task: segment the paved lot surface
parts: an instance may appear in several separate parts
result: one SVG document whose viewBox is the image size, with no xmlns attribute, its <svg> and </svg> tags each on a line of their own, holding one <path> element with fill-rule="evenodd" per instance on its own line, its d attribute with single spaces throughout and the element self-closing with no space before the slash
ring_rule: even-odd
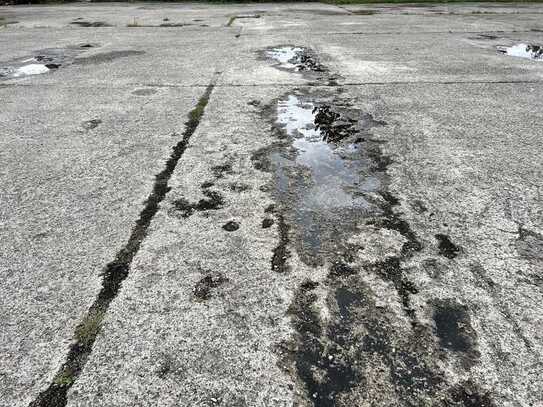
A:
<svg viewBox="0 0 543 407">
<path fill-rule="evenodd" d="M 543 217 L 542 180 L 543 62 L 497 52 L 515 44 L 543 44 L 543 6 L 502 4 L 351 6 L 340 7 L 316 3 L 231 5 L 135 3 L 0 7 L 0 279 L 0 406 L 523 406 L 543 407 Z"/>
</svg>

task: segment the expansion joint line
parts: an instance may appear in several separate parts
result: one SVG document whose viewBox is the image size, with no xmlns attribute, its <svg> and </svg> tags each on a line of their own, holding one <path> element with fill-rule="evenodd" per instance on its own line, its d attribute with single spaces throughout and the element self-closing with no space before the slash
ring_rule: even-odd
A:
<svg viewBox="0 0 543 407">
<path fill-rule="evenodd" d="M 155 181 L 152 189 L 125 245 L 118 252 L 115 259 L 106 265 L 102 273 L 102 287 L 97 297 L 80 323 L 75 329 L 74 341 L 69 350 L 66 360 L 57 372 L 49 386 L 30 403 L 28 407 L 64 407 L 67 403 L 67 393 L 81 373 L 92 351 L 94 343 L 102 325 L 103 320 L 110 305 L 119 292 L 122 283 L 128 276 L 131 264 L 147 234 L 148 228 L 160 205 L 169 190 L 168 183 L 191 138 L 198 126 L 220 73 L 217 72 L 196 105 L 189 113 L 183 134 L 177 144 L 172 147 L 172 153 L 166 162 L 163 170 L 155 176 Z"/>
</svg>

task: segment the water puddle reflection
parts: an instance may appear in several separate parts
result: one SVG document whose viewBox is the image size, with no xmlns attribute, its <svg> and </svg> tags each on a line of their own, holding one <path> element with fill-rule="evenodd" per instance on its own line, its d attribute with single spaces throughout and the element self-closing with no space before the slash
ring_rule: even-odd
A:
<svg viewBox="0 0 543 407">
<path fill-rule="evenodd" d="M 302 256 L 306 256 L 305 262 L 320 263 L 327 254 L 343 249 L 336 245 L 342 240 L 337 237 L 353 230 L 361 217 L 380 212 L 379 206 L 375 204 L 375 196 L 381 187 L 381 174 L 375 172 L 372 161 L 360 140 L 360 130 L 353 125 L 353 133 L 350 139 L 339 142 L 326 141 L 326 134 L 319 121 L 322 116 L 323 109 L 328 112 L 334 111 L 334 118 L 338 121 L 344 119 L 343 115 L 335 111 L 333 107 L 316 100 L 300 95 L 291 94 L 277 102 L 275 123 L 285 137 L 285 145 L 270 152 L 269 157 L 275 173 L 276 189 L 280 202 L 288 203 L 288 217 L 299 235 L 297 240 Z M 358 113 L 360 120 L 367 122 L 367 114 Z M 374 127 L 382 123 L 375 121 L 370 127 Z"/>
<path fill-rule="evenodd" d="M 543 47 L 538 45 L 534 45 L 526 44 L 521 43 L 521 44 L 514 45 L 509 47 L 502 47 L 498 48 L 498 52 L 500 52 L 510 56 L 540 61 L 543 61 Z"/>
<path fill-rule="evenodd" d="M 34 52 L 33 56 L 15 60 L 5 63 L 0 62 L 0 79 L 6 79 L 19 78 L 28 76 L 44 74 L 56 70 L 62 66 L 72 63 L 76 56 L 90 48 L 96 45 L 86 43 L 79 45 L 71 46 L 64 48 L 52 48 L 44 49 Z"/>
<path fill-rule="evenodd" d="M 292 46 L 282 46 L 269 49 L 265 51 L 265 57 L 276 62 L 276 67 L 297 72 L 302 71 L 311 71 L 320 72 L 324 71 L 324 68 L 317 60 L 307 48 Z"/>
</svg>

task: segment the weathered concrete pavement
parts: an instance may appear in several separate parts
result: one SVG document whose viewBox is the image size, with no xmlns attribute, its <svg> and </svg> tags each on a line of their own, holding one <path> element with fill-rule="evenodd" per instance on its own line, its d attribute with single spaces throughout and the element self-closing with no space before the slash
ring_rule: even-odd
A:
<svg viewBox="0 0 543 407">
<path fill-rule="evenodd" d="M 497 47 L 523 43 L 543 44 L 543 7 L 536 5 L 333 6 L 315 3 L 238 5 L 142 4 L 81 4 L 41 7 L 0 7 L 0 37 L 0 70 L 53 48 L 63 64 L 42 75 L 0 78 L 1 197 L 0 284 L 0 406 L 543 406 L 542 264 L 543 242 L 541 127 L 543 112 L 543 63 L 497 53 Z M 283 46 L 305 47 L 308 70 L 285 69 L 267 57 L 266 50 Z M 310 135 L 339 137 L 327 143 Z"/>
</svg>

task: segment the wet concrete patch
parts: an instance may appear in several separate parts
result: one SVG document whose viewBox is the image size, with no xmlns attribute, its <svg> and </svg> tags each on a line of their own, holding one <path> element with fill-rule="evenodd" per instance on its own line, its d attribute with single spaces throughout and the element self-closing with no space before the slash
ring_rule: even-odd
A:
<svg viewBox="0 0 543 407">
<path fill-rule="evenodd" d="M 269 228 L 274 224 L 274 220 L 270 218 L 264 218 L 262 222 L 262 228 L 267 229 L 265 228 Z"/>
<path fill-rule="evenodd" d="M 461 252 L 461 248 L 453 243 L 447 235 L 443 234 L 436 234 L 435 237 L 438 241 L 439 254 L 450 259 L 454 258 Z"/>
<path fill-rule="evenodd" d="M 373 15 L 379 13 L 379 11 L 377 10 L 366 9 L 362 10 L 350 10 L 351 14 L 360 15 Z"/>
<path fill-rule="evenodd" d="M 543 61 L 543 46 L 531 44 L 525 44 L 521 43 L 508 47 L 499 47 L 498 52 L 511 56 L 516 57 L 528 59 L 538 61 Z"/>
<path fill-rule="evenodd" d="M 247 184 L 240 182 L 233 182 L 229 184 L 229 187 L 231 191 L 241 193 L 241 192 L 245 192 L 251 189 L 251 186 Z"/>
<path fill-rule="evenodd" d="M 284 273 L 290 271 L 290 267 L 288 264 L 288 260 L 290 256 L 290 251 L 288 245 L 290 241 L 289 234 L 290 227 L 285 221 L 284 216 L 280 213 L 276 213 L 277 219 L 279 235 L 279 241 L 278 245 L 274 248 L 272 257 L 271 266 L 272 271 L 280 273 Z"/>
<path fill-rule="evenodd" d="M 133 95 L 140 96 L 149 96 L 154 94 L 157 93 L 157 90 L 153 88 L 142 88 L 140 89 L 136 89 L 133 91 L 132 92 Z"/>
<path fill-rule="evenodd" d="M 524 258 L 531 262 L 539 262 L 543 261 L 543 235 L 540 234 L 522 227 L 519 227 L 519 236 L 516 242 L 516 248 L 519 254 Z"/>
<path fill-rule="evenodd" d="M 398 316 L 389 308 L 379 304 L 379 298 L 359 276 L 347 267 L 347 272 L 330 273 L 323 284 L 308 280 L 301 284 L 289 309 L 296 335 L 293 343 L 284 343 L 281 350 L 283 362 L 291 367 L 303 384 L 309 405 L 328 407 L 348 407 L 356 405 L 395 406 L 404 407 L 434 405 L 454 407 L 471 406 L 494 406 L 491 396 L 470 382 L 456 384 L 448 382 L 441 367 L 441 350 L 434 339 L 432 331 L 423 325 L 406 326 L 399 323 Z M 324 288 L 327 319 L 321 319 L 320 300 Z M 469 324 L 469 318 L 462 314 L 458 320 Z M 469 342 L 464 352 L 471 352 L 473 342 Z M 442 303 L 447 311 L 450 304 Z"/>
<path fill-rule="evenodd" d="M 224 204 L 224 199 L 220 193 L 216 191 L 211 190 L 207 188 L 203 188 L 202 194 L 206 197 L 201 199 L 195 203 L 191 203 L 187 200 L 185 198 L 181 198 L 173 201 L 173 206 L 175 210 L 175 213 L 179 214 L 182 218 L 187 218 L 197 211 L 203 211 L 216 210 L 222 208 Z"/>
<path fill-rule="evenodd" d="M 477 343 L 477 335 L 471 324 L 470 316 L 467 307 L 457 303 L 453 300 L 434 301 L 434 309 L 433 318 L 435 326 L 435 332 L 440 342 L 441 347 L 461 354 L 464 366 L 468 368 L 476 362 L 479 357 L 479 353 L 476 349 Z"/>
<path fill-rule="evenodd" d="M 69 23 L 72 25 L 76 25 L 80 27 L 95 27 L 93 28 L 100 27 L 111 27 L 113 26 L 109 24 L 101 21 L 88 22 L 90 21 L 81 21 L 77 20 L 79 21 L 73 21 Z"/>
<path fill-rule="evenodd" d="M 231 232 L 235 231 L 239 229 L 240 225 L 238 222 L 234 221 L 230 221 L 228 222 L 222 226 L 222 229 L 227 230 L 225 231 Z"/>
<path fill-rule="evenodd" d="M 206 272 L 206 275 L 198 281 L 193 290 L 193 294 L 197 300 L 202 301 L 209 300 L 212 295 L 212 289 L 216 288 L 228 281 L 223 274 L 215 272 Z"/>
<path fill-rule="evenodd" d="M 141 55 L 145 54 L 145 51 L 131 50 L 124 50 L 120 51 L 114 51 L 99 53 L 86 57 L 76 58 L 73 63 L 80 65 L 88 65 L 95 64 L 108 63 L 120 58 L 124 58 Z"/>
<path fill-rule="evenodd" d="M 332 273 L 325 284 L 329 290 L 325 301 L 330 314 L 328 322 L 321 320 L 318 305 L 317 283 L 309 281 L 302 283 L 289 310 L 297 335 L 297 344 L 288 346 L 294 368 L 304 385 L 308 400 L 315 406 L 331 407 L 335 406 L 370 405 L 392 405 L 405 406 L 420 405 L 427 395 L 442 391 L 443 380 L 432 353 L 432 339 L 424 332 L 411 334 L 392 327 L 393 314 L 389 310 L 377 307 L 375 295 L 356 275 L 351 274 L 341 277 Z M 379 392 L 375 392 L 376 384 Z"/>
<path fill-rule="evenodd" d="M 82 123 L 82 127 L 86 130 L 91 130 L 99 126 L 102 122 L 102 120 L 98 119 L 93 119 L 85 121 Z"/>
<path fill-rule="evenodd" d="M 314 52 L 307 48 L 303 47 L 288 45 L 273 47 L 264 51 L 263 56 L 265 59 L 274 61 L 276 67 L 284 70 L 298 72 L 304 71 L 307 72 L 324 72 L 325 68 L 318 60 Z"/>
<path fill-rule="evenodd" d="M 223 178 L 227 175 L 229 175 L 233 173 L 232 166 L 231 162 L 218 165 L 214 166 L 211 167 L 211 172 L 213 173 L 214 177 L 218 179 Z"/>
<path fill-rule="evenodd" d="M 481 390 L 477 385 L 470 380 L 467 380 L 451 388 L 450 392 L 450 396 L 453 402 L 455 402 L 457 406 L 464 407 L 497 407 L 490 394 Z"/>
</svg>

